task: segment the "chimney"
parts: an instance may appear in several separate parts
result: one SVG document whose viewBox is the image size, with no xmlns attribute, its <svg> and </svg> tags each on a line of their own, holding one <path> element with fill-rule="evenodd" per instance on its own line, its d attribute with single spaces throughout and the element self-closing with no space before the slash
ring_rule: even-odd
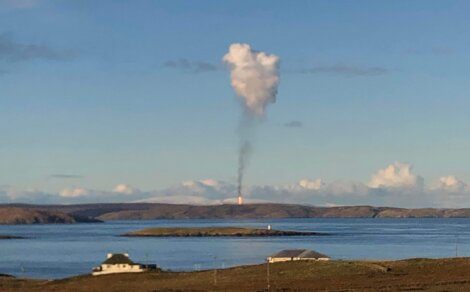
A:
<svg viewBox="0 0 470 292">
<path fill-rule="evenodd" d="M 238 206 L 239 205 L 243 205 L 243 199 L 241 195 L 240 193 L 237 199 Z"/>
</svg>

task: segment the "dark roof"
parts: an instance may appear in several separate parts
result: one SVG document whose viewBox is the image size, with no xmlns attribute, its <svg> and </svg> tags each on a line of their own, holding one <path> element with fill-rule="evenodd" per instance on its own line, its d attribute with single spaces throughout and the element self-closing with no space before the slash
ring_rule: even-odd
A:
<svg viewBox="0 0 470 292">
<path fill-rule="evenodd" d="M 113 254 L 110 258 L 106 259 L 102 264 L 128 264 L 132 265 L 135 264 L 129 257 L 124 254 Z"/>
<path fill-rule="evenodd" d="M 299 256 L 302 258 L 330 258 L 326 255 L 322 254 L 315 251 L 309 250 L 307 250 Z"/>
<path fill-rule="evenodd" d="M 283 250 L 273 255 L 271 255 L 271 257 L 276 258 L 289 258 L 293 257 L 304 258 L 329 258 L 329 257 L 325 255 L 311 250 L 301 249 L 294 249 L 290 250 Z"/>
</svg>

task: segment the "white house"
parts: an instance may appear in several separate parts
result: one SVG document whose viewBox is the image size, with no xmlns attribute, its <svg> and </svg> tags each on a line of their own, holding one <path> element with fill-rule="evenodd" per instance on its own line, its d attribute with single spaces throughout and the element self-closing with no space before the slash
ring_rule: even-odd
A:
<svg viewBox="0 0 470 292">
<path fill-rule="evenodd" d="M 320 253 L 311 250 L 301 249 L 295 249 L 291 250 L 283 250 L 267 258 L 267 262 L 271 263 L 288 261 L 309 260 L 322 261 L 326 261 L 330 260 L 330 257 Z"/>
<path fill-rule="evenodd" d="M 120 254 L 116 254 L 108 253 L 107 258 L 100 266 L 93 268 L 92 273 L 94 276 L 107 274 L 120 273 L 134 273 L 143 272 L 149 270 L 155 270 L 157 265 L 144 265 L 133 262 L 129 257 L 128 253 Z"/>
</svg>

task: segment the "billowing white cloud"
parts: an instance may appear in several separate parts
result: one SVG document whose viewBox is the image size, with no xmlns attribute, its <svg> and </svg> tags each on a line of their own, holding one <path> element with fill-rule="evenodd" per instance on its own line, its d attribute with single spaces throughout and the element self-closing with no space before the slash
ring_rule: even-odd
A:
<svg viewBox="0 0 470 292">
<path fill-rule="evenodd" d="M 60 191 L 59 195 L 63 197 L 67 197 L 71 198 L 80 197 L 86 196 L 90 194 L 89 190 L 82 187 L 76 187 L 74 188 L 66 188 L 61 191 Z"/>
<path fill-rule="evenodd" d="M 374 173 L 369 184 L 351 181 L 334 181 L 326 183 L 322 178 L 312 179 L 302 179 L 296 183 L 283 185 L 259 185 L 247 186 L 244 192 L 245 202 L 250 203 L 266 202 L 281 203 L 308 204 L 320 206 L 349 205 L 364 205 L 406 207 L 470 207 L 470 189 L 465 182 L 452 175 L 444 176 L 434 183 L 428 186 L 424 185 L 424 181 L 419 175 L 412 173 L 412 169 L 410 164 L 396 162 Z M 0 203 L 10 203 L 17 202 L 42 204 L 59 203 L 63 204 L 80 203 L 125 202 L 150 202 L 207 205 L 230 203 L 236 203 L 237 189 L 236 184 L 211 178 L 197 180 L 189 180 L 165 189 L 146 191 L 142 191 L 126 184 L 118 184 L 113 190 L 95 190 L 82 187 L 73 187 L 64 189 L 56 193 L 49 193 L 31 189 L 22 190 L 9 186 L 0 186 Z"/>
<path fill-rule="evenodd" d="M 422 178 L 412 173 L 412 166 L 413 165 L 399 162 L 394 162 L 396 163 L 391 164 L 384 169 L 380 169 L 378 172 L 373 175 L 368 185 L 369 187 L 374 188 L 402 188 L 413 187 L 417 186 L 422 182 Z"/>
<path fill-rule="evenodd" d="M 62 190 L 56 194 L 51 194 L 51 198 L 55 198 L 52 200 L 59 203 L 93 203 L 116 202 L 129 202 L 134 200 L 138 200 L 146 196 L 147 193 L 142 192 L 138 189 L 125 184 L 119 184 L 111 191 L 105 190 L 101 190 L 89 189 L 82 187 L 76 187 L 66 188 Z"/>
<path fill-rule="evenodd" d="M 446 176 L 440 177 L 434 187 L 436 189 L 446 190 L 451 191 L 458 192 L 463 191 L 467 188 L 467 184 L 453 175 L 450 175 Z"/>
<path fill-rule="evenodd" d="M 140 190 L 129 185 L 125 184 L 119 184 L 114 188 L 113 192 L 121 194 L 129 195 L 133 195 L 141 192 L 140 191 Z"/>
<path fill-rule="evenodd" d="M 301 188 L 309 190 L 318 190 L 325 186 L 325 182 L 320 178 L 314 180 L 304 179 L 300 180 L 298 184 Z"/>
</svg>

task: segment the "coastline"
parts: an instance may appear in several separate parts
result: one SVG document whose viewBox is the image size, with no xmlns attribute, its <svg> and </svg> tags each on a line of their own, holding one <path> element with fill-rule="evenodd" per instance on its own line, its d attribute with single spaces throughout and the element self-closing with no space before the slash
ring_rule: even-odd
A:
<svg viewBox="0 0 470 292">
<path fill-rule="evenodd" d="M 364 206 L 349 206 L 325 207 L 306 205 L 267 203 L 236 205 L 230 204 L 212 205 L 167 204 L 157 203 L 98 203 L 94 204 L 58 205 L 0 204 L 0 224 L 44 224 L 53 223 L 57 224 L 72 223 L 93 223 L 106 221 L 127 220 L 155 220 L 159 219 L 170 220 L 199 219 L 260 219 L 313 218 L 470 218 L 470 208 L 453 209 L 449 208 L 407 208 Z"/>
</svg>

